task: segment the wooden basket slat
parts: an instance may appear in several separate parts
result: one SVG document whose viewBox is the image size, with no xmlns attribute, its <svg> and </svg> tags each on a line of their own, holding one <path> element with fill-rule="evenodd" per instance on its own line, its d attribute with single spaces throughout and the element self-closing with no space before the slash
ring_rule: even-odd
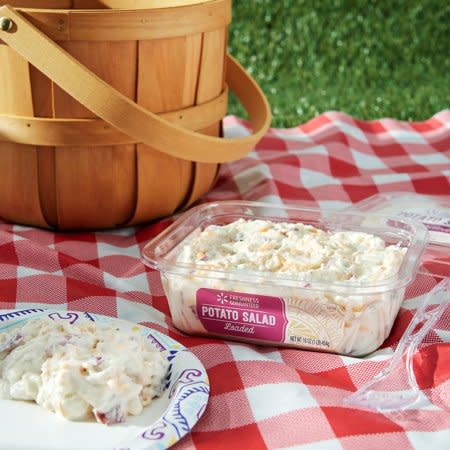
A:
<svg viewBox="0 0 450 450">
<path fill-rule="evenodd" d="M 178 110 L 195 104 L 197 82 L 201 51 L 201 34 L 158 40 L 147 40 L 139 42 L 139 83 L 138 102 L 153 112 L 158 113 Z"/>
<path fill-rule="evenodd" d="M 224 87 L 224 64 L 227 41 L 227 34 L 226 29 L 221 29 L 210 32 L 204 32 L 202 42 L 202 55 L 199 74 L 199 78 L 196 99 L 197 104 L 208 101 L 220 94 Z M 187 200 L 185 206 L 188 207 L 209 190 L 215 181 L 217 173 L 217 164 L 203 163 L 196 162 L 195 165 L 195 176 L 190 196 Z M 221 124 L 219 122 L 200 131 L 203 133 L 214 136 L 220 136 Z"/>
<path fill-rule="evenodd" d="M 41 212 L 38 185 L 37 156 L 37 149 L 33 146 L 10 143 L 3 143 L 0 147 L 0 191 L 2 195 L 2 216 L 7 219 L 25 222 L 35 225 L 45 225 L 45 220 Z M 11 114 L 33 116 L 33 104 L 29 68 L 29 64 L 8 47 L 0 44 L 0 59 L 3 63 L 0 73 L 0 114 Z"/>
<path fill-rule="evenodd" d="M 38 179 L 39 187 L 39 195 L 42 212 L 48 225 L 53 226 L 58 226 L 56 195 L 55 152 L 54 147 L 44 146 L 40 146 L 37 152 Z M 53 108 L 52 81 L 33 66 L 29 66 L 30 72 L 30 79 L 32 88 L 33 108 L 35 117 L 42 117 L 49 118 L 53 117 Z"/>
<path fill-rule="evenodd" d="M 88 228 L 114 226 L 126 222 L 130 217 L 134 209 L 136 194 L 135 145 L 122 145 L 107 147 L 56 147 L 56 180 L 58 223 L 62 228 Z M 73 55 L 95 73 L 128 97 L 135 99 L 137 50 L 135 42 L 67 42 L 62 45 Z M 54 117 L 69 117 L 86 118 L 95 117 L 91 112 L 59 88 L 54 85 Z"/>
<path fill-rule="evenodd" d="M 198 68 L 200 63 L 201 47 L 201 34 L 163 40 L 143 41 L 139 43 L 138 103 L 154 112 L 158 112 L 176 110 L 194 105 L 197 86 Z M 172 214 L 187 195 L 191 185 L 192 171 L 192 163 L 184 160 L 163 155 L 142 144 L 137 144 L 138 170 L 138 193 L 136 210 L 130 223 L 140 222 L 150 209 L 154 212 L 156 218 Z M 158 170 L 159 178 L 157 183 L 144 168 L 148 166 L 146 162 L 150 157 L 154 158 Z M 151 196 L 144 194 L 149 191 L 153 192 Z"/>
</svg>

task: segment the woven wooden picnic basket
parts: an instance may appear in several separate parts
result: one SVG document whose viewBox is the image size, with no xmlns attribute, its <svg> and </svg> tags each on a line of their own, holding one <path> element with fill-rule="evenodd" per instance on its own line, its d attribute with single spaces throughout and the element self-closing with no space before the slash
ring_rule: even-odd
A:
<svg viewBox="0 0 450 450">
<path fill-rule="evenodd" d="M 231 20 L 231 0 L 9 0 L 7 5 L 0 1 L 0 217 L 13 222 L 62 229 L 106 228 L 139 223 L 165 216 L 188 206 L 210 189 L 215 181 L 220 163 L 241 158 L 250 151 L 268 128 L 270 121 L 270 109 L 259 87 L 234 59 L 227 55 L 227 27 Z M 248 111 L 254 133 L 241 139 L 221 138 L 222 117 L 226 114 L 228 85 Z"/>
</svg>

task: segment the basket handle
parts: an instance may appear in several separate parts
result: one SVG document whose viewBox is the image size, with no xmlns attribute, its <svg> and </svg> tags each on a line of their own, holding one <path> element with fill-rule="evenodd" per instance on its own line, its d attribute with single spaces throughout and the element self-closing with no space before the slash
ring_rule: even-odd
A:
<svg viewBox="0 0 450 450">
<path fill-rule="evenodd" d="M 235 59 L 228 55 L 226 63 L 226 81 L 248 112 L 254 131 L 252 135 L 239 139 L 228 139 L 213 137 L 194 132 L 168 122 L 134 102 L 119 92 L 88 69 L 28 21 L 16 10 L 9 6 L 1 6 L 0 11 L 0 39 L 79 102 L 99 117 L 129 136 L 163 153 L 186 160 L 210 163 L 221 163 L 243 158 L 263 136 L 269 127 L 271 119 L 270 107 L 263 93 L 256 83 Z"/>
</svg>

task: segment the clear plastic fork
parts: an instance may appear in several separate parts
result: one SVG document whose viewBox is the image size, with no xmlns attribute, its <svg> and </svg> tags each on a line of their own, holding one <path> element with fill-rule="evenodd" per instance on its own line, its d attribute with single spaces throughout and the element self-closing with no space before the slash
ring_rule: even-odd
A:
<svg viewBox="0 0 450 450">
<path fill-rule="evenodd" d="M 432 289 L 418 309 L 402 337 L 390 361 L 389 365 L 355 392 L 343 399 L 345 405 L 384 412 L 385 411 L 393 411 L 406 409 L 417 401 L 421 394 L 413 369 L 413 357 L 419 345 L 427 334 L 434 326 L 450 303 L 450 279 L 446 278 Z M 399 371 L 404 371 L 406 388 L 401 390 L 386 390 L 386 386 L 392 385 L 393 378 L 398 376 Z M 431 309 L 426 310 L 430 304 L 435 306 Z M 422 327 L 418 331 L 414 330 L 423 323 Z"/>
</svg>

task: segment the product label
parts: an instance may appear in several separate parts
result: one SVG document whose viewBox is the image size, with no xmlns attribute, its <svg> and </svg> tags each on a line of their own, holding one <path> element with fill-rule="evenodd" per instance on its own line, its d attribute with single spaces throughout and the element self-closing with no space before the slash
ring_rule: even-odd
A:
<svg viewBox="0 0 450 450">
<path fill-rule="evenodd" d="M 205 329 L 213 333 L 277 342 L 284 342 L 287 323 L 286 306 L 282 298 L 203 288 L 197 291 L 196 298 L 196 306 L 198 316 Z"/>
<path fill-rule="evenodd" d="M 433 231 L 445 233 L 450 233 L 450 211 L 447 211 L 434 208 L 413 208 L 400 211 L 399 215 L 403 217 L 422 222 L 430 231 Z"/>
</svg>

